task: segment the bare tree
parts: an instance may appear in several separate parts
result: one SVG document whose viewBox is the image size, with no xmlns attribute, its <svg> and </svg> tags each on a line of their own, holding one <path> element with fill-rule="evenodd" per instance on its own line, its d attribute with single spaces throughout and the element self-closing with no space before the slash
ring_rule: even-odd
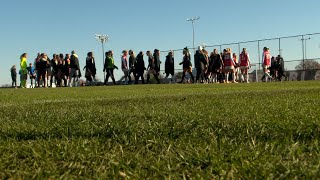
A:
<svg viewBox="0 0 320 180">
<path fill-rule="evenodd" d="M 314 60 L 305 60 L 303 65 L 303 61 L 299 62 L 301 63 L 294 68 L 297 70 L 305 70 L 303 69 L 307 70 L 320 69 L 320 63 Z"/>
</svg>

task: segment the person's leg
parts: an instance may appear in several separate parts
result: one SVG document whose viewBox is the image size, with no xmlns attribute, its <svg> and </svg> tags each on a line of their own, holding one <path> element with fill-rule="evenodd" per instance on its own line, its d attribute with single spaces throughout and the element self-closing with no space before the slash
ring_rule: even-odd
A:
<svg viewBox="0 0 320 180">
<path fill-rule="evenodd" d="M 130 69 L 128 72 L 128 83 L 131 84 L 132 82 L 131 73 L 132 73 Z"/>
<path fill-rule="evenodd" d="M 41 74 L 41 76 L 43 83 L 43 87 L 47 87 L 46 75 L 45 72 Z"/>
<path fill-rule="evenodd" d="M 191 80 L 193 84 L 195 80 L 193 75 L 192 71 L 189 71 L 189 72 L 191 79 Z"/>
<path fill-rule="evenodd" d="M 268 80 L 268 78 L 272 78 L 269 73 L 268 70 L 268 68 L 266 67 L 264 68 L 265 78 L 266 83 Z"/>
<path fill-rule="evenodd" d="M 113 71 L 115 70 L 111 69 L 110 72 L 112 80 L 114 85 L 116 85 L 116 82 L 114 76 L 114 72 Z"/>
<path fill-rule="evenodd" d="M 228 83 L 229 83 L 229 72 L 226 68 L 225 70 L 225 82 Z"/>
<path fill-rule="evenodd" d="M 158 84 L 160 84 L 159 73 L 158 72 L 154 72 L 153 76 L 154 76 Z"/>
<path fill-rule="evenodd" d="M 150 73 L 148 73 L 147 76 L 147 82 L 145 83 L 149 84 L 150 77 Z"/>
<path fill-rule="evenodd" d="M 186 75 L 186 71 L 184 69 L 181 80 L 179 83 L 183 83 L 184 80 Z"/>
<path fill-rule="evenodd" d="M 125 75 L 124 73 L 125 77 L 125 83 L 127 86 L 128 82 L 128 77 L 129 79 L 128 71 L 125 71 Z"/>
<path fill-rule="evenodd" d="M 175 83 L 175 75 L 173 71 L 171 74 L 171 82 L 174 83 Z"/>
</svg>

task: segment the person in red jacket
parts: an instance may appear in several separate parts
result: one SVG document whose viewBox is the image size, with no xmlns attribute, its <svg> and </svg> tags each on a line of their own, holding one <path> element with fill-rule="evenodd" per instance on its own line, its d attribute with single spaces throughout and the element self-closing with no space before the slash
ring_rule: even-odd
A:
<svg viewBox="0 0 320 180">
<path fill-rule="evenodd" d="M 225 77 L 226 83 L 229 83 L 229 75 L 232 74 L 232 82 L 235 83 L 236 83 L 235 78 L 235 71 L 234 66 L 235 68 L 235 63 L 232 56 L 231 48 L 226 48 L 228 49 L 224 50 L 224 54 L 223 58 L 224 57 L 225 73 Z"/>
<path fill-rule="evenodd" d="M 240 64 L 241 76 L 240 80 L 245 82 L 248 83 L 249 83 L 248 78 L 249 80 L 248 74 L 248 70 L 251 66 L 250 58 L 246 48 L 243 48 L 243 50 L 241 54 L 240 55 Z"/>
<path fill-rule="evenodd" d="M 272 80 L 272 78 L 269 73 L 269 69 L 271 66 L 271 58 L 270 51 L 268 47 L 264 47 L 263 51 L 262 60 L 262 65 L 264 73 L 265 82 L 267 82 L 269 77 L 270 80 L 271 78 Z"/>
</svg>

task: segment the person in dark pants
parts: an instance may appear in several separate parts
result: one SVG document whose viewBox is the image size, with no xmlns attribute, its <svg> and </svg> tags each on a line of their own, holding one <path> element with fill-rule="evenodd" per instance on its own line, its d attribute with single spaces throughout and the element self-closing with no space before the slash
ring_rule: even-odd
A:
<svg viewBox="0 0 320 180">
<path fill-rule="evenodd" d="M 107 75 L 106 73 L 106 78 L 104 83 L 106 86 L 109 78 L 110 76 L 112 80 L 114 85 L 116 85 L 116 82 L 114 76 L 114 69 L 118 69 L 118 67 L 114 65 L 113 51 L 109 50 L 111 51 L 106 52 L 106 56 L 104 70 L 103 69 L 104 73 L 106 71 Z"/>
<path fill-rule="evenodd" d="M 194 83 L 194 77 L 192 73 L 192 69 L 191 56 L 190 56 L 188 48 L 186 48 L 188 47 L 184 48 L 183 52 L 184 58 L 183 56 L 183 61 L 178 65 L 181 65 L 182 63 L 183 67 L 183 74 L 180 82 L 178 83 L 182 83 L 183 82 L 187 72 L 189 73 L 191 77 L 192 83 Z"/>
<path fill-rule="evenodd" d="M 63 65 L 64 63 L 64 68 L 63 72 L 65 76 L 66 81 L 65 81 L 64 85 L 66 86 L 64 87 L 67 87 L 70 74 L 70 69 L 71 71 L 70 66 L 70 54 L 66 54 L 65 57 L 64 61 Z"/>
<path fill-rule="evenodd" d="M 210 61 L 209 65 L 211 70 L 213 82 L 221 82 L 223 81 L 222 77 L 223 67 L 224 66 L 222 58 L 220 54 L 219 54 L 217 49 L 214 49 L 213 53 L 210 56 Z"/>
<path fill-rule="evenodd" d="M 202 75 L 204 69 L 203 69 L 204 67 L 205 57 L 202 52 L 202 48 L 203 49 L 200 45 L 194 56 L 195 63 L 196 73 L 197 71 L 196 80 L 197 83 L 200 79 L 201 77 L 201 82 L 203 82 L 204 78 Z"/>
<path fill-rule="evenodd" d="M 135 84 L 139 84 L 139 78 L 141 78 L 142 82 L 142 84 L 145 84 L 144 79 L 144 73 L 146 69 L 145 66 L 144 58 L 143 57 L 144 55 L 142 51 L 137 55 L 136 60 L 134 65 L 135 69 Z"/>
<path fill-rule="evenodd" d="M 277 72 L 278 69 L 277 64 L 278 66 L 276 58 L 272 56 L 271 59 L 271 65 L 269 69 L 270 71 L 270 77 L 271 75 L 273 79 L 277 79 L 277 75 L 278 77 Z"/>
<path fill-rule="evenodd" d="M 56 84 L 57 83 L 56 80 L 57 82 L 58 67 L 58 65 L 59 55 L 53 55 L 53 58 L 50 63 L 52 68 L 51 73 L 50 86 L 51 88 L 54 80 Z"/>
<path fill-rule="evenodd" d="M 157 70 L 161 68 L 157 68 L 156 65 L 156 64 L 155 60 L 150 51 L 147 51 L 148 60 L 149 64 L 147 70 L 148 71 L 147 78 L 147 84 L 148 84 L 150 79 L 150 75 L 153 74 L 153 75 L 159 85 L 160 81 L 158 77 L 158 73 Z"/>
<path fill-rule="evenodd" d="M 89 83 L 89 85 L 92 85 L 92 81 L 96 82 L 95 75 L 96 75 L 96 71 L 95 60 L 93 54 L 93 52 L 88 52 L 87 55 L 86 62 L 86 66 L 83 68 L 86 70 L 85 73 L 85 78 L 87 79 L 87 83 Z"/>
<path fill-rule="evenodd" d="M 79 77 L 81 77 L 80 67 L 79 62 L 78 55 L 74 52 L 76 51 L 72 51 L 70 59 L 70 67 L 71 69 L 69 77 L 69 87 L 77 86 L 76 85 L 76 81 L 78 81 Z"/>
<path fill-rule="evenodd" d="M 67 81 L 65 74 L 64 75 L 65 69 L 64 60 L 62 56 L 62 59 L 60 55 L 60 58 L 58 62 L 57 69 L 57 74 L 56 79 L 57 77 L 56 81 L 57 79 L 57 87 L 61 87 L 62 85 L 62 80 L 63 80 L 66 87 Z"/>
<path fill-rule="evenodd" d="M 160 56 L 160 52 L 157 48 L 156 50 L 155 48 L 153 56 L 154 58 L 155 65 L 154 69 L 156 74 L 153 74 L 157 76 L 157 77 L 156 79 L 158 84 L 160 84 L 160 78 L 159 80 L 160 70 L 160 63 L 161 65 Z"/>
<path fill-rule="evenodd" d="M 135 67 L 136 59 L 134 51 L 130 50 L 129 51 L 129 56 L 130 54 L 129 61 L 129 74 L 128 72 L 129 80 L 129 84 L 132 84 L 131 74 L 133 74 L 135 80 L 136 71 L 135 73 Z"/>
<path fill-rule="evenodd" d="M 287 80 L 287 77 L 284 73 L 284 61 L 283 59 L 279 54 L 276 59 L 277 66 L 278 76 L 279 77 L 277 77 L 279 81 L 282 81 L 282 77 L 285 77 Z"/>
<path fill-rule="evenodd" d="M 14 64 L 11 69 L 10 69 L 12 81 L 12 86 L 13 88 L 17 88 L 17 76 L 16 67 Z"/>
<path fill-rule="evenodd" d="M 47 65 L 49 63 L 47 55 L 44 53 L 42 53 L 41 56 L 41 58 L 39 62 L 37 63 L 39 63 L 38 68 L 39 66 L 38 73 L 39 74 L 38 81 L 38 86 L 39 88 L 41 84 L 40 80 L 41 81 L 42 79 L 43 87 L 47 87 L 47 81 L 46 77 Z"/>
<path fill-rule="evenodd" d="M 170 74 L 171 76 L 171 82 L 175 82 L 174 71 L 174 60 L 173 51 L 170 51 L 166 57 L 165 66 L 165 70 L 166 78 L 167 80 Z"/>
</svg>

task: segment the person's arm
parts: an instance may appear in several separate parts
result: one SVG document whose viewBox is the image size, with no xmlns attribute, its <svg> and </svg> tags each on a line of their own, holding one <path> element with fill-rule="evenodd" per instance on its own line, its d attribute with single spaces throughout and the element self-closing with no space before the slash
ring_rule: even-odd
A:
<svg viewBox="0 0 320 180">
<path fill-rule="evenodd" d="M 248 67 L 252 68 L 251 67 L 251 63 L 249 54 L 247 54 L 248 63 Z"/>
</svg>

